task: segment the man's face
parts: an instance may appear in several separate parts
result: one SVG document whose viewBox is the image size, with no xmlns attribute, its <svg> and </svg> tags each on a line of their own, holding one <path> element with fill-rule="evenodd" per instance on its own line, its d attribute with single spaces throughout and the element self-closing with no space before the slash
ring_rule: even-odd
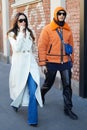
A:
<svg viewBox="0 0 87 130">
<path fill-rule="evenodd" d="M 61 22 L 65 20 L 66 14 L 64 11 L 59 11 L 57 14 L 58 20 Z"/>
</svg>

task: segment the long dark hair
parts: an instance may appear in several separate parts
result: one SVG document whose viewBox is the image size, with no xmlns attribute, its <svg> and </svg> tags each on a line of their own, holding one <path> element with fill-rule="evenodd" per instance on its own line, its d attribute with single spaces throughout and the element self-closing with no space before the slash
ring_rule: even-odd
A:
<svg viewBox="0 0 87 130">
<path fill-rule="evenodd" d="M 32 31 L 30 31 L 32 30 L 28 28 L 28 21 L 27 17 L 24 13 L 21 12 L 17 13 L 14 19 L 12 27 L 7 33 L 7 36 L 10 32 L 14 32 L 15 34 L 15 39 L 18 33 L 18 23 L 17 25 L 18 21 L 20 15 L 24 15 L 24 16 L 26 20 L 26 29 L 30 32 L 30 36 L 31 36 L 34 42 L 35 38 Z"/>
</svg>

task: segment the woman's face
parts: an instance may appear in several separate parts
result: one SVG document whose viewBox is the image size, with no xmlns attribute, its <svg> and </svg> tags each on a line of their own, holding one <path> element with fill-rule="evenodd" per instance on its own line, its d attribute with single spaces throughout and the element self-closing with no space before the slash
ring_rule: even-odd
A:
<svg viewBox="0 0 87 130">
<path fill-rule="evenodd" d="M 20 15 L 18 19 L 18 27 L 20 28 L 22 26 L 26 27 L 26 19 L 24 15 Z"/>
</svg>

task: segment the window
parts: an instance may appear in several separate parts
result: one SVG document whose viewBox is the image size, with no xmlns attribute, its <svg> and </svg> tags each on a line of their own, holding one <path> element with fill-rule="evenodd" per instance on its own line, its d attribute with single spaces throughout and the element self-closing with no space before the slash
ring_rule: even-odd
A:
<svg viewBox="0 0 87 130">
<path fill-rule="evenodd" d="M 26 5 L 29 3 L 29 4 L 39 2 L 43 0 L 15 0 L 15 3 L 10 6 L 13 7 L 18 7 Z"/>
<path fill-rule="evenodd" d="M 32 2 L 37 0 L 15 0 L 15 3 L 22 2 Z"/>
</svg>

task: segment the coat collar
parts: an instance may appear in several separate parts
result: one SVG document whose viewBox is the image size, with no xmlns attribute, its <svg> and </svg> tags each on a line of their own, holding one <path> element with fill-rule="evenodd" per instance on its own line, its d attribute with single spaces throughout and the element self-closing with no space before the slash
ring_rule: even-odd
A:
<svg viewBox="0 0 87 130">
<path fill-rule="evenodd" d="M 68 30 L 70 30 L 70 28 L 66 22 L 63 27 L 60 26 L 54 22 L 54 19 L 50 24 L 52 30 L 56 30 L 57 28 L 61 29 L 60 28 Z"/>
</svg>

